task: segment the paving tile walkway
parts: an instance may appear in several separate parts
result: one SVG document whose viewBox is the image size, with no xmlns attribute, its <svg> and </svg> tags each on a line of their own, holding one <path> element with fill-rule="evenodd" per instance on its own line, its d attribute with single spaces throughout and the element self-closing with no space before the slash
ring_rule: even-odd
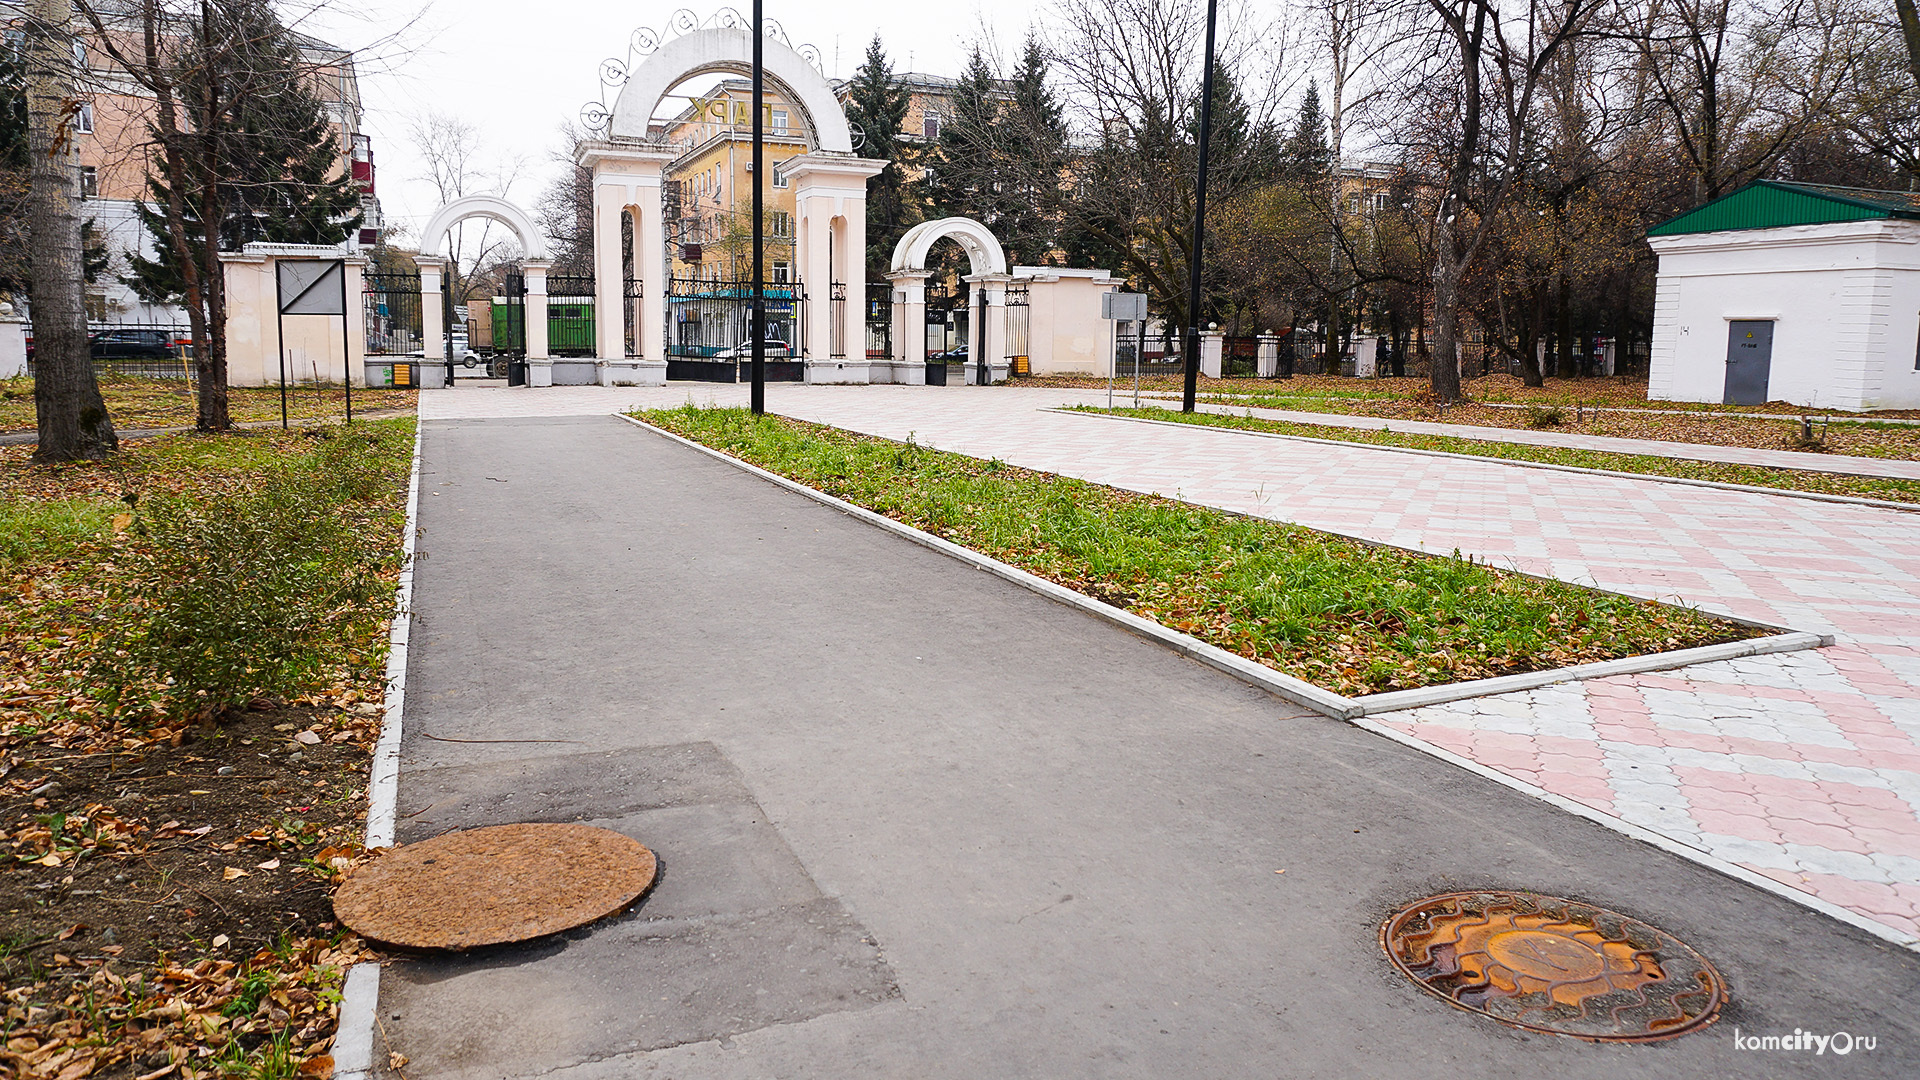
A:
<svg viewBox="0 0 1920 1080">
<path fill-rule="evenodd" d="M 1049 411 L 1056 405 L 1093 400 L 1092 393 L 1060 390 L 771 387 L 768 406 L 785 414 L 1036 468 L 1442 554 L 1456 550 L 1518 569 L 1836 637 L 1831 648 L 1590 681 L 1382 715 L 1398 730 L 1855 912 L 1915 942 L 1920 939 L 1920 514 L 1749 492 L 1523 468 L 1492 460 L 1420 455 Z M 664 389 L 423 392 L 422 417 L 566 414 L 696 402 L 742 403 L 744 387 L 675 385 Z"/>
<path fill-rule="evenodd" d="M 1350 429 L 1432 435 L 1483 441 L 1662 457 L 1681 460 L 1748 465 L 1846 475 L 1920 480 L 1920 461 L 1624 438 L 1542 430 L 1497 428 L 1460 424 L 1202 403 L 1197 408 L 1207 412 Z M 1142 407 L 1177 408 L 1177 401 L 1142 397 Z M 1131 405 L 1132 397 L 1116 397 L 1117 404 Z M 1096 404 L 1105 404 L 1102 391 Z"/>
</svg>

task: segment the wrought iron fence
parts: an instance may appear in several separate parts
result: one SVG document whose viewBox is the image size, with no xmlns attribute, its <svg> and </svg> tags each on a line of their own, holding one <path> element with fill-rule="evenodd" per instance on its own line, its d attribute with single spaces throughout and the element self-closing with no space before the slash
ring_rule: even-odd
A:
<svg viewBox="0 0 1920 1080">
<path fill-rule="evenodd" d="M 675 277 L 668 280 L 666 340 L 669 379 L 738 382 L 752 355 L 752 284 L 748 281 Z M 799 381 L 805 376 L 799 346 L 804 334 L 805 291 L 799 283 L 782 283 L 763 286 L 763 320 L 758 332 L 765 343 L 766 377 L 773 381 Z"/>
<path fill-rule="evenodd" d="M 366 356 L 406 356 L 424 349 L 420 275 L 416 272 L 366 273 L 363 279 L 363 321 Z"/>
<path fill-rule="evenodd" d="M 1004 351 L 1011 375 L 1022 376 L 1029 375 L 1030 292 L 1027 284 L 1009 285 L 1004 293 L 1006 337 Z"/>
<path fill-rule="evenodd" d="M 195 380 L 191 327 L 181 324 L 146 322 L 89 322 L 87 330 L 89 348 L 96 374 L 106 377 L 127 377 Z M 29 377 L 35 373 L 35 351 L 33 335 L 30 326 L 25 335 L 27 370 Z"/>
<path fill-rule="evenodd" d="M 866 286 L 865 344 L 868 359 L 889 359 L 892 355 L 892 284 L 884 282 L 878 283 L 869 282 Z"/>
<path fill-rule="evenodd" d="M 830 283 L 829 312 L 830 316 L 829 333 L 829 354 L 832 359 L 843 359 L 846 355 L 846 347 L 844 326 L 847 297 L 847 286 L 845 282 L 834 281 Z"/>
</svg>

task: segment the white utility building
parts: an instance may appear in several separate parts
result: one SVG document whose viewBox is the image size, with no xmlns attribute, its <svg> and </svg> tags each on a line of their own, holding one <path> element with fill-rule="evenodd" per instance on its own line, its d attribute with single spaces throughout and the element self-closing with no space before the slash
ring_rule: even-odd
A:
<svg viewBox="0 0 1920 1080">
<path fill-rule="evenodd" d="M 1648 240 L 1659 258 L 1648 395 L 1650 399 L 1745 404 L 1784 401 L 1819 410 L 1920 409 L 1920 193 L 1867 190 L 1781 181 L 1759 181 L 1651 229 Z"/>
</svg>

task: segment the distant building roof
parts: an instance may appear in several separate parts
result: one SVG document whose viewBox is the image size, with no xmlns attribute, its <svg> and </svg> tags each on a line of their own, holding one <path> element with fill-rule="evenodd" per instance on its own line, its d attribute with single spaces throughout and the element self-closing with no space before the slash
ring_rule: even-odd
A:
<svg viewBox="0 0 1920 1080">
<path fill-rule="evenodd" d="M 1886 191 L 1763 179 L 1682 214 L 1649 230 L 1651 237 L 1867 220 L 1898 219 L 1920 220 L 1920 192 Z"/>
</svg>

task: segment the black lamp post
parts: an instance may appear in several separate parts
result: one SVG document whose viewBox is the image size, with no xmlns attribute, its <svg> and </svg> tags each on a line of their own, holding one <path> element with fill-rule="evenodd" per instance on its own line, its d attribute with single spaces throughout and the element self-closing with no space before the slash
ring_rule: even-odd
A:
<svg viewBox="0 0 1920 1080">
<path fill-rule="evenodd" d="M 752 98 L 752 149 L 750 170 L 752 174 L 752 223 L 751 374 L 750 407 L 753 415 L 763 415 L 765 411 L 765 378 L 763 256 L 763 116 L 763 51 L 762 0 L 754 0 L 752 25 L 753 41 L 752 55 L 753 75 Z"/>
<path fill-rule="evenodd" d="M 1191 243 L 1187 347 L 1182 411 L 1190 413 L 1195 410 L 1201 334 L 1202 274 L 1214 62 L 1214 49 L 1217 0 L 1208 0 L 1198 146 L 1195 217 Z"/>
</svg>

